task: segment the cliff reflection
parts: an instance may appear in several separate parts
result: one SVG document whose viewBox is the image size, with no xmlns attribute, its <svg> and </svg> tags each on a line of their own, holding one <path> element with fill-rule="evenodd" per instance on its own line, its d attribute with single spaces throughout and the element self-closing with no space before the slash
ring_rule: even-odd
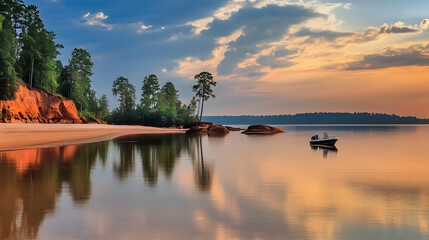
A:
<svg viewBox="0 0 429 240">
<path fill-rule="evenodd" d="M 46 215 L 55 212 L 57 197 L 61 194 L 64 186 L 68 190 L 75 204 L 84 204 L 90 198 L 91 192 L 91 186 L 90 171 L 99 159 L 102 163 L 106 161 L 108 146 L 108 142 L 103 142 L 79 146 L 70 146 L 9 152 L 4 152 L 0 153 L 0 239 L 32 239 L 37 238 L 39 229 Z"/>
</svg>

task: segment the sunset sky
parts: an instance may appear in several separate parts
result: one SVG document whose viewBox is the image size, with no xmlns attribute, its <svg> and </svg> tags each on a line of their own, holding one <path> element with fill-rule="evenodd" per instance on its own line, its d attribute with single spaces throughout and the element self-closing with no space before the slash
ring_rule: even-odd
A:
<svg viewBox="0 0 429 240">
<path fill-rule="evenodd" d="M 82 47 L 91 52 L 94 64 L 93 86 L 99 96 L 107 94 L 112 107 L 116 107 L 117 103 L 111 92 L 112 82 L 119 76 L 127 77 L 137 87 L 139 99 L 143 77 L 151 73 L 157 74 L 162 84 L 171 80 L 179 90 L 180 97 L 187 103 L 192 96 L 193 76 L 203 70 L 213 73 L 218 84 L 215 90 L 216 98 L 207 104 L 206 115 L 279 114 L 326 111 L 339 112 L 381 112 L 429 118 L 429 0 L 349 0 L 344 2 L 337 0 L 301 1 L 291 0 L 143 0 L 118 1 L 114 0 L 26 0 L 25 4 L 35 4 L 40 7 L 41 15 L 48 29 L 57 33 L 58 42 L 64 45 L 60 58 L 65 65 L 74 47 Z"/>
</svg>

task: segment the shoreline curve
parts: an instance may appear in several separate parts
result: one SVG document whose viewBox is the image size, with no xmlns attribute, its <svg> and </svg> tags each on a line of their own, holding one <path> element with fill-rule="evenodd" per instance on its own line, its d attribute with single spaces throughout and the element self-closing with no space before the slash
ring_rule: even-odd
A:
<svg viewBox="0 0 429 240">
<path fill-rule="evenodd" d="M 174 129 L 132 125 L 117 125 L 95 124 L 46 124 L 6 123 L 0 123 L 0 152 L 21 150 L 39 148 L 45 148 L 59 146 L 81 144 L 104 141 L 127 135 L 154 134 L 184 134 L 187 129 Z"/>
</svg>

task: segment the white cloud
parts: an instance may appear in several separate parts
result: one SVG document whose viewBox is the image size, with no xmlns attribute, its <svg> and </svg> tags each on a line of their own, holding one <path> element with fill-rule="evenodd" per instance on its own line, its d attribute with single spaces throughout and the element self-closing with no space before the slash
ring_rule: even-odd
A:
<svg viewBox="0 0 429 240">
<path fill-rule="evenodd" d="M 201 72 L 202 70 L 207 71 L 214 73 L 215 77 L 217 77 L 217 73 L 216 68 L 224 58 L 225 54 L 228 50 L 228 45 L 223 45 L 216 48 L 212 51 L 211 58 L 205 60 L 201 60 L 196 57 L 187 57 L 183 59 L 177 60 L 178 65 L 174 70 L 175 73 L 192 78 L 196 72 Z"/>
<path fill-rule="evenodd" d="M 246 4 L 246 0 L 230 0 L 227 4 L 219 8 L 214 12 L 212 16 L 200 19 L 193 21 L 188 22 L 184 25 L 190 25 L 196 28 L 193 30 L 194 34 L 198 35 L 199 34 L 203 31 L 209 29 L 208 25 L 217 19 L 218 20 L 226 20 L 230 18 L 232 14 L 232 13 L 237 12 Z"/>
<path fill-rule="evenodd" d="M 88 12 L 81 18 L 85 20 L 85 24 L 91 26 L 100 26 L 105 28 L 110 31 L 111 30 L 113 29 L 113 26 L 109 24 L 104 23 L 103 21 L 107 19 L 109 17 L 102 12 L 99 12 L 95 14 L 90 14 L 92 13 Z"/>
<path fill-rule="evenodd" d="M 167 71 L 166 67 L 165 69 L 164 67 L 162 70 L 163 73 L 166 73 Z"/>
<path fill-rule="evenodd" d="M 144 33 L 146 31 L 153 26 L 151 25 L 146 25 L 142 22 L 139 22 L 138 24 L 139 26 L 137 30 L 137 33 L 140 34 Z"/>
<path fill-rule="evenodd" d="M 284 6 L 291 5 L 314 9 L 316 12 L 328 15 L 328 22 L 337 22 L 335 15 L 331 13 L 333 9 L 337 8 L 342 6 L 347 9 L 351 6 L 351 3 L 322 3 L 318 1 L 303 1 L 301 0 L 293 2 L 289 0 L 230 0 L 223 6 L 214 11 L 214 13 L 210 16 L 192 21 L 187 22 L 185 25 L 189 25 L 194 27 L 193 31 L 195 35 L 199 35 L 202 31 L 210 29 L 209 24 L 216 20 L 228 20 L 233 13 L 237 12 L 241 9 L 246 6 L 250 6 L 256 8 L 262 8 L 268 5 Z"/>
<path fill-rule="evenodd" d="M 343 7 L 345 8 L 343 9 L 350 9 L 352 5 L 352 3 L 345 3 Z"/>
<path fill-rule="evenodd" d="M 214 18 L 212 17 L 206 17 L 208 18 L 204 18 L 193 21 L 187 22 L 186 25 L 190 25 L 194 27 L 193 32 L 197 35 L 201 33 L 203 31 L 209 29 L 208 24 L 214 21 Z"/>
<path fill-rule="evenodd" d="M 221 37 L 216 39 L 216 43 L 222 45 L 224 45 L 237 40 L 243 33 L 243 29 L 238 29 L 230 35 L 225 37 Z"/>
<path fill-rule="evenodd" d="M 421 29 L 428 29 L 429 27 L 429 19 L 424 19 L 421 23 L 420 25 Z"/>
</svg>

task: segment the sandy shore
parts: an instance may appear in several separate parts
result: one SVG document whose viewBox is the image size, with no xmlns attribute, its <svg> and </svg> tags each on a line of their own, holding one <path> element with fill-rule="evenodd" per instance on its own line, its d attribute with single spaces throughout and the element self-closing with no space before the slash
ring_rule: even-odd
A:
<svg viewBox="0 0 429 240">
<path fill-rule="evenodd" d="M 125 135 L 142 134 L 160 134 L 181 133 L 185 133 L 186 130 L 161 128 L 141 126 L 122 126 L 95 124 L 6 124 L 0 123 L 0 151 L 5 151 L 27 149 L 32 148 L 49 147 L 65 145 L 86 143 L 106 140 Z"/>
</svg>

